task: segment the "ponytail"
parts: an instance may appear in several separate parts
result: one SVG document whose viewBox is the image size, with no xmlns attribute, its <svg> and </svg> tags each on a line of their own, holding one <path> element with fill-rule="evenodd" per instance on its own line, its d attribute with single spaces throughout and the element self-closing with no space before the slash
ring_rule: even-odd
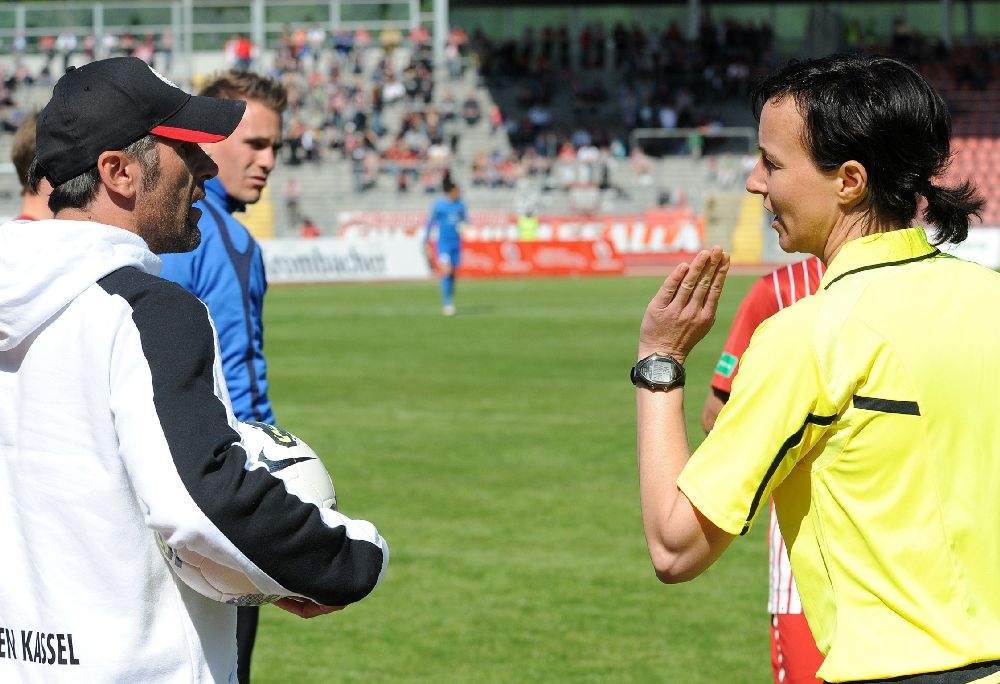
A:
<svg viewBox="0 0 1000 684">
<path fill-rule="evenodd" d="M 923 213 L 924 219 L 938 228 L 934 243 L 936 245 L 947 243 L 957 244 L 965 240 L 968 236 L 972 215 L 981 218 L 981 212 L 985 204 L 985 200 L 971 181 L 966 180 L 962 184 L 952 187 L 937 186 L 928 180 L 920 193 L 927 199 L 927 205 Z"/>
</svg>

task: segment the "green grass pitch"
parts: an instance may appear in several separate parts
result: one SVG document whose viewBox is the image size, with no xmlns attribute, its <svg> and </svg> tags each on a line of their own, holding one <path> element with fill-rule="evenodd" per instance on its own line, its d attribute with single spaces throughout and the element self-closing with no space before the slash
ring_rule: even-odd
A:
<svg viewBox="0 0 1000 684">
<path fill-rule="evenodd" d="M 462 683 L 597 683 L 762 684 L 770 681 L 766 587 L 766 523 L 733 544 L 723 559 L 696 581 L 672 588 L 656 581 L 645 547 L 638 505 L 634 426 L 634 391 L 628 380 L 641 315 L 660 280 L 646 277 L 460 281 L 455 318 L 441 317 L 436 282 L 271 288 L 266 305 L 266 342 L 272 396 L 279 424 L 302 437 L 323 457 L 337 484 L 339 504 L 348 515 L 373 520 L 389 541 L 392 555 L 386 580 L 369 598 L 338 613 L 306 621 L 264 606 L 254 662 L 254 682 Z M 733 313 L 754 277 L 730 277 L 715 327 L 688 361 L 687 415 L 690 441 L 701 442 L 699 415 L 713 367 Z"/>
</svg>

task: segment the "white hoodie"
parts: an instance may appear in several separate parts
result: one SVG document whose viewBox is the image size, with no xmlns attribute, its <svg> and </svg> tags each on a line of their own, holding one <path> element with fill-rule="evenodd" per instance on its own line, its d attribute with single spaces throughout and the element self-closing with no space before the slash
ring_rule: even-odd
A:
<svg viewBox="0 0 1000 684">
<path fill-rule="evenodd" d="M 158 550 L 154 531 L 173 547 L 183 547 L 241 570 L 264 594 L 303 595 L 325 605 L 344 605 L 361 599 L 379 583 L 388 559 L 388 547 L 371 524 L 302 503 L 264 470 L 248 470 L 223 381 L 214 331 L 204 305 L 180 287 L 156 277 L 161 263 L 136 234 L 92 222 L 51 220 L 0 225 L 0 601 L 0 682 L 176 682 L 235 681 L 235 607 L 204 598 L 176 579 Z"/>
</svg>

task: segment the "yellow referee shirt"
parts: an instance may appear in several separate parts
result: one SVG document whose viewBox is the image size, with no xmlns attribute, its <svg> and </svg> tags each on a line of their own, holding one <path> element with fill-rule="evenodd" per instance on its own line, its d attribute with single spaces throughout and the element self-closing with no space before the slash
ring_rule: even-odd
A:
<svg viewBox="0 0 1000 684">
<path fill-rule="evenodd" d="M 683 470 L 677 484 L 701 513 L 730 534 L 744 534 L 773 493 L 808 622 L 826 659 L 818 676 L 833 682 L 897 676 L 950 669 L 1000 657 L 1000 274 L 942 253 L 928 243 L 924 229 L 914 228 L 861 238 L 845 244 L 830 265 L 818 292 L 771 317 L 758 328 L 742 361 L 731 395 L 713 430 Z"/>
</svg>

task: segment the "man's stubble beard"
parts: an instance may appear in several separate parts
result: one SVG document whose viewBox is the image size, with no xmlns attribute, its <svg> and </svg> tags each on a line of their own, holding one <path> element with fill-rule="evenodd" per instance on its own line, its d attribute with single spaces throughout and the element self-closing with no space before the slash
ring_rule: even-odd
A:
<svg viewBox="0 0 1000 684">
<path fill-rule="evenodd" d="M 146 196 L 144 201 L 155 201 L 159 206 L 150 207 L 145 216 L 148 225 L 140 226 L 140 235 L 155 254 L 191 252 L 199 246 L 202 238 L 198 223 L 192 216 L 194 209 L 191 200 L 194 190 L 193 186 L 180 187 L 176 193 L 164 192 L 158 203 L 157 196 L 161 194 L 157 192 L 163 180 L 161 162 L 159 155 L 139 158 L 143 173 L 141 186 Z M 172 222 L 180 212 L 180 197 L 188 197 L 183 225 L 178 227 L 165 225 L 168 221 Z"/>
<path fill-rule="evenodd" d="M 200 245 L 202 236 L 197 222 L 191 214 L 195 211 L 189 203 L 182 221 L 178 221 L 181 205 L 179 198 L 190 193 L 181 192 L 176 194 L 168 194 L 166 203 L 161 202 L 144 216 L 143 224 L 140 228 L 140 236 L 144 238 L 152 251 L 157 254 L 170 253 L 183 253 L 192 251 Z"/>
<path fill-rule="evenodd" d="M 190 210 L 185 216 L 182 233 L 175 235 L 170 234 L 166 235 L 161 234 L 164 238 L 168 238 L 159 253 L 184 253 L 193 251 L 200 245 L 202 237 L 198 222 L 194 220 Z M 158 227 L 162 231 L 163 225 Z"/>
<path fill-rule="evenodd" d="M 200 245 L 202 236 L 199 228 L 197 222 L 193 220 L 189 213 L 185 222 L 186 232 L 185 230 L 185 236 L 187 239 L 187 248 L 181 251 L 188 252 L 193 251 Z"/>
</svg>

